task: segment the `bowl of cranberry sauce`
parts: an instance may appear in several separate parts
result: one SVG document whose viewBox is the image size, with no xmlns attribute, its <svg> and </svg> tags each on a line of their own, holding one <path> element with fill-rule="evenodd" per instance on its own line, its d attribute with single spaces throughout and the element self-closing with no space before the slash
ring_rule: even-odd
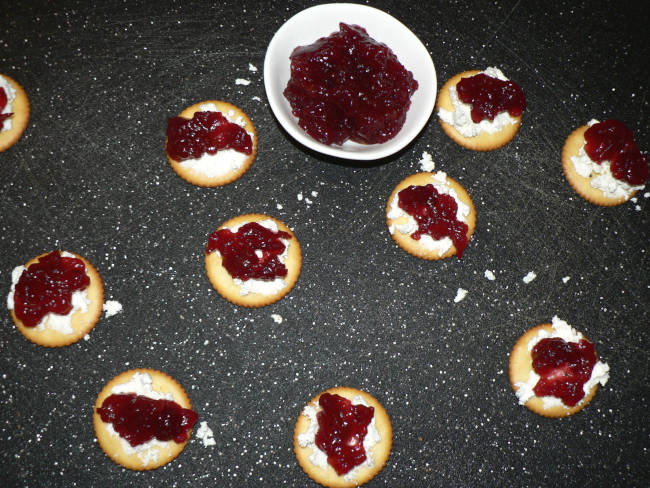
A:
<svg viewBox="0 0 650 488">
<path fill-rule="evenodd" d="M 399 21 L 385 12 L 365 5 L 339 3 L 320 5 L 303 10 L 291 18 L 276 32 L 267 49 L 264 65 L 264 80 L 266 92 L 272 111 L 283 128 L 302 145 L 321 153 L 340 158 L 358 160 L 374 160 L 390 156 L 407 146 L 423 129 L 431 115 L 435 104 L 437 83 L 435 68 L 429 52 L 415 34 Z M 318 99 L 303 110 L 296 103 L 295 77 L 292 72 L 292 57 L 294 73 L 300 54 L 323 45 L 323 38 L 338 37 L 343 38 L 355 37 L 362 44 L 370 44 L 379 55 L 390 58 L 390 64 L 379 63 L 383 70 L 380 76 L 373 78 L 386 79 L 386 73 L 398 79 L 388 104 L 383 103 L 383 111 L 372 111 L 374 99 L 371 91 L 359 95 L 370 100 L 370 113 L 357 113 L 357 120 L 365 120 L 365 128 L 348 134 L 341 130 L 347 125 L 359 126 L 348 117 L 329 119 L 330 108 L 323 109 Z M 303 113 L 310 113 L 317 127 L 310 125 L 309 117 L 303 117 Z M 360 84 L 363 91 L 375 84 L 369 82 Z M 392 103 L 403 111 L 386 109 Z M 343 78 L 350 75 L 336 71 Z M 320 117 L 325 120 L 321 125 Z"/>
</svg>

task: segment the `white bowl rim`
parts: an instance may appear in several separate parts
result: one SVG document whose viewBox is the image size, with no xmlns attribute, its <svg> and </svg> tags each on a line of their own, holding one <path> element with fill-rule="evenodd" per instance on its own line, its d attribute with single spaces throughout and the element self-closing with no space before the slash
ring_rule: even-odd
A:
<svg viewBox="0 0 650 488">
<path fill-rule="evenodd" d="M 407 146 L 422 130 L 431 116 L 435 105 L 437 84 L 435 68 L 428 50 L 411 30 L 398 20 L 387 13 L 374 7 L 351 3 L 328 3 L 314 6 L 301 11 L 287 20 L 274 35 L 268 46 L 264 63 L 264 83 L 268 101 L 275 116 L 286 131 L 301 144 L 320 153 L 345 159 L 368 160 L 380 159 L 392 155 Z M 390 47 L 404 66 L 412 72 L 419 85 L 418 89 L 411 98 L 411 103 L 404 126 L 394 138 L 382 144 L 374 144 L 366 145 L 348 141 L 341 146 L 322 144 L 311 137 L 298 126 L 297 119 L 291 112 L 290 105 L 282 93 L 290 76 L 290 64 L 289 55 L 296 46 L 310 44 L 320 38 L 338 30 L 338 22 L 343 22 L 360 25 L 367 29 L 370 36 Z M 311 29 L 300 37 L 295 37 L 295 29 L 305 24 L 305 19 L 318 17 L 321 21 L 328 15 L 337 19 L 333 29 L 331 23 L 322 22 L 317 29 Z M 372 29 L 379 30 L 372 22 L 379 18 L 385 25 L 390 25 L 390 31 L 381 36 L 373 35 Z M 392 35 L 396 40 L 392 41 L 386 38 Z M 281 69 L 276 68 L 278 63 L 282 63 Z M 416 63 L 411 62 L 414 57 L 418 58 Z M 293 46 L 287 52 L 287 45 Z"/>
</svg>

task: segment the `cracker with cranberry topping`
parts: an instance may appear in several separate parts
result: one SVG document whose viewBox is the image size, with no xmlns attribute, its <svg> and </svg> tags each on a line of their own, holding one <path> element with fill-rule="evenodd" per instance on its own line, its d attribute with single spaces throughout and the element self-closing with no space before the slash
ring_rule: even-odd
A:
<svg viewBox="0 0 650 488">
<path fill-rule="evenodd" d="M 600 384 L 605 384 L 608 378 L 609 366 L 599 361 L 593 350 L 595 364 L 591 370 L 593 386 L 589 387 L 590 382 L 586 384 L 588 391 L 584 392 L 583 383 L 575 388 L 568 386 L 564 390 L 557 387 L 558 391 L 571 392 L 582 391 L 582 398 L 574 397 L 571 403 L 578 403 L 566 405 L 559 396 L 549 395 L 538 396 L 534 390 L 541 379 L 550 384 L 564 378 L 568 382 L 576 376 L 576 366 L 563 359 L 557 351 L 551 356 L 552 352 L 547 356 L 557 364 L 551 365 L 538 363 L 537 367 L 542 366 L 547 370 L 536 369 L 534 357 L 536 351 L 533 346 L 540 343 L 540 337 L 557 339 L 558 335 L 554 325 L 557 318 L 554 318 L 554 323 L 541 324 L 530 329 L 519 338 L 511 350 L 509 362 L 509 377 L 510 383 L 520 402 L 533 412 L 545 417 L 558 418 L 569 416 L 578 412 L 590 403 L 597 391 Z M 565 350 L 570 344 L 566 341 L 557 347 Z M 572 329 L 581 340 L 587 340 L 579 333 Z M 564 325 L 570 327 L 563 321 L 559 321 Z M 537 372 L 545 376 L 541 377 Z"/>
<path fill-rule="evenodd" d="M 261 307 L 276 302 L 290 292 L 297 281 L 301 270 L 302 260 L 301 248 L 297 239 L 291 230 L 282 222 L 274 218 L 261 214 L 248 214 L 235 217 L 222 224 L 209 238 L 205 255 L 205 266 L 208 277 L 214 288 L 227 300 L 237 305 L 248 307 Z"/>
<path fill-rule="evenodd" d="M 475 229 L 476 221 L 476 210 L 470 197 L 462 186 L 443 172 L 423 172 L 411 175 L 400 182 L 391 193 L 386 208 L 386 223 L 392 238 L 403 250 L 416 257 L 429 260 L 437 260 L 455 256 L 461 257 Z"/>
<path fill-rule="evenodd" d="M 22 86 L 14 79 L 6 75 L 0 74 L 0 92 L 0 153 L 14 145 L 20 138 L 27 126 L 30 114 L 30 104 L 28 96 Z M 6 83 L 6 89 L 1 86 Z"/>
<path fill-rule="evenodd" d="M 258 140 L 256 129 L 247 114 L 234 105 L 224 101 L 210 100 L 194 104 L 181 112 L 178 117 L 169 119 L 165 144 L 167 158 L 173 170 L 182 178 L 188 182 L 198 186 L 207 187 L 223 186 L 240 178 L 251 166 L 257 154 Z"/>
<path fill-rule="evenodd" d="M 512 117 L 512 122 L 501 126 L 498 130 L 491 132 L 484 130 L 479 130 L 479 124 L 474 124 L 477 133 L 472 135 L 463 135 L 451 120 L 443 121 L 441 115 L 441 110 L 446 111 L 452 119 L 456 116 L 455 112 L 456 108 L 452 99 L 450 88 L 456 89 L 459 82 L 464 78 L 469 78 L 483 72 L 479 70 L 469 70 L 458 74 L 449 79 L 442 87 L 438 95 L 436 110 L 438 114 L 440 123 L 445 133 L 458 144 L 468 149 L 478 151 L 491 151 L 502 147 L 509 143 L 516 135 L 521 124 L 522 116 L 520 115 Z M 466 121 L 470 126 L 472 121 Z"/>
<path fill-rule="evenodd" d="M 294 451 L 301 467 L 310 478 L 323 486 L 335 488 L 344 488 L 360 486 L 374 478 L 384 467 L 392 451 L 393 431 L 390 419 L 384 407 L 371 395 L 363 391 L 349 387 L 333 387 L 315 396 L 302 411 L 296 422 L 293 435 Z M 371 423 L 366 427 L 367 433 L 361 440 L 367 459 L 345 473 L 339 474 L 341 467 L 340 461 L 335 459 L 329 460 L 327 454 L 317 446 L 319 426 L 318 415 L 323 410 L 319 403 L 321 396 L 327 394 L 336 395 L 350 401 L 352 405 L 360 405 L 373 408 Z M 352 442 L 357 442 L 359 436 L 349 431 L 350 439 L 345 445 L 355 447 Z M 332 446 L 333 451 L 341 452 L 338 447 Z M 339 470 L 335 469 L 332 463 L 338 464 Z"/>
<path fill-rule="evenodd" d="M 586 143 L 585 133 L 594 125 L 599 124 L 595 119 L 588 124 L 578 127 L 566 139 L 561 156 L 563 172 L 568 183 L 581 197 L 593 204 L 601 206 L 615 206 L 625 203 L 635 195 L 639 189 L 643 188 L 647 181 L 648 169 L 647 156 L 643 156 L 634 142 L 630 131 L 631 143 L 625 144 L 621 143 L 619 148 L 614 148 L 614 144 L 620 141 L 607 141 L 604 145 L 609 147 L 613 152 L 622 152 L 629 159 L 621 163 L 630 163 L 621 176 L 628 176 L 631 182 L 616 177 L 612 170 L 612 163 L 608 160 L 604 160 L 599 163 L 593 161 L 585 151 Z M 632 173 L 636 170 L 635 174 L 626 175 L 626 173 Z M 636 158 L 633 162 L 632 157 Z"/>
<path fill-rule="evenodd" d="M 16 327 L 27 339 L 36 344 L 47 347 L 57 347 L 70 345 L 78 341 L 92 330 L 100 318 L 104 302 L 104 286 L 100 274 L 88 260 L 77 254 L 64 251 L 54 251 L 34 257 L 23 266 L 15 268 L 12 274 L 12 283 L 8 303 L 11 315 Z M 84 266 L 84 272 L 90 282 L 81 289 L 76 290 L 71 294 L 56 288 L 56 283 L 61 281 L 59 266 L 54 265 L 50 272 L 40 271 L 30 274 L 29 269 L 35 270 L 45 262 L 52 262 L 49 258 L 57 258 L 56 253 L 61 261 L 69 263 L 73 259 L 80 260 Z M 54 311 L 49 311 L 41 305 L 53 300 L 54 295 L 59 301 L 61 293 L 68 294 L 68 298 L 62 298 L 70 303 L 70 311 L 64 314 L 58 314 Z M 33 313 L 37 314 L 38 320 L 34 319 Z M 44 278 L 49 275 L 52 279 Z"/>
<path fill-rule="evenodd" d="M 156 370 L 145 368 L 140 368 L 126 371 L 116 376 L 105 385 L 97 397 L 93 411 L 93 423 L 96 437 L 101 448 L 108 457 L 116 463 L 126 468 L 139 471 L 156 469 L 172 461 L 182 452 L 191 436 L 191 426 L 181 442 L 173 439 L 164 441 L 154 439 L 138 445 L 133 446 L 114 429 L 112 424 L 103 420 L 98 410 L 105 406 L 105 401 L 114 394 L 134 394 L 156 399 L 161 398 L 175 402 L 182 409 L 192 410 L 192 404 L 185 390 L 176 380 L 164 373 Z M 168 425 L 174 418 L 174 414 L 167 414 L 167 421 Z M 161 410 L 163 416 L 165 412 Z"/>
</svg>

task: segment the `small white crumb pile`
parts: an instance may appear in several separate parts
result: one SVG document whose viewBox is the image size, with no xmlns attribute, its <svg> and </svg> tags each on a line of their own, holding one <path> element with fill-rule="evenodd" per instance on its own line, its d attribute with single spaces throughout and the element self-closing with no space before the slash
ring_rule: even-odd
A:
<svg viewBox="0 0 650 488">
<path fill-rule="evenodd" d="M 204 447 L 207 447 L 216 445 L 216 441 L 214 440 L 213 433 L 212 429 L 209 428 L 206 421 L 202 421 L 196 433 L 196 437 L 203 442 Z"/>
<path fill-rule="evenodd" d="M 458 288 L 457 293 L 454 299 L 454 303 L 457 303 L 463 300 L 466 296 L 468 292 L 468 291 L 462 288 Z"/>
<path fill-rule="evenodd" d="M 120 302 L 113 300 L 109 300 L 104 303 L 102 308 L 105 313 L 105 317 L 110 317 L 115 315 L 123 310 L 123 307 Z"/>
<path fill-rule="evenodd" d="M 485 278 L 491 281 L 494 281 L 496 278 L 495 274 L 490 270 L 485 270 L 484 274 Z"/>
<path fill-rule="evenodd" d="M 435 168 L 435 163 L 432 159 L 432 155 L 425 151 L 422 153 L 422 157 L 419 163 L 422 171 L 429 172 L 433 172 Z"/>
<path fill-rule="evenodd" d="M 523 282 L 527 284 L 533 281 L 537 276 L 535 272 L 534 271 L 530 271 L 527 275 L 522 278 Z"/>
</svg>

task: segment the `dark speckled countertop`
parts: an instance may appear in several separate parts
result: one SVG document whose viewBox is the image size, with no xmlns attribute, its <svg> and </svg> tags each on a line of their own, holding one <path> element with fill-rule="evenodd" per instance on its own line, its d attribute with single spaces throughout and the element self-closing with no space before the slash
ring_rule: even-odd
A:
<svg viewBox="0 0 650 488">
<path fill-rule="evenodd" d="M 563 177 L 559 154 L 567 134 L 592 118 L 620 118 L 634 131 L 641 149 L 648 152 L 649 7 L 603 2 L 454 1 L 450 2 L 369 1 L 404 22 L 425 43 L 436 65 L 439 86 L 456 72 L 496 65 L 523 87 L 529 102 L 519 134 L 511 144 L 490 154 L 467 151 L 448 139 L 434 116 L 419 137 L 397 156 L 369 165 L 324 158 L 294 143 L 275 121 L 265 97 L 262 68 L 266 47 L 274 32 L 290 17 L 315 1 L 172 2 L 94 2 L 63 0 L 38 7 L 27 1 L 0 10 L 0 72 L 14 77 L 28 91 L 32 106 L 31 122 L 19 143 L 0 155 L 1 214 L 0 221 L 0 294 L 8 294 L 11 269 L 54 247 L 78 252 L 95 264 L 105 281 L 106 299 L 120 301 L 124 311 L 101 320 L 86 340 L 65 348 L 45 349 L 23 339 L 5 311 L 0 328 L 0 470 L 6 487 L 221 486 L 312 486 L 292 453 L 292 429 L 302 407 L 315 394 L 339 383 L 364 389 L 385 405 L 394 425 L 394 444 L 389 463 L 368 486 L 414 487 L 537 486 L 648 486 L 650 433 L 648 370 L 650 188 L 633 201 L 615 208 L 595 207 L 575 194 Z M 214 432 L 216 446 L 206 447 L 194 437 L 177 460 L 153 472 L 131 472 L 112 463 L 97 446 L 90 418 L 98 390 L 114 375 L 136 366 L 164 370 L 185 386 L 201 418 Z M 291 295 L 268 307 L 251 310 L 233 306 L 213 291 L 203 270 L 203 250 L 209 233 L 229 217 L 248 212 L 269 213 L 293 228 L 303 248 L 303 272 Z M 565 319 L 597 344 L 598 353 L 611 367 L 611 379 L 584 411 L 562 421 L 545 419 L 518 405 L 508 381 L 508 351 L 527 328 L 556 316 Z M 419 160 L 426 150 L 440 169 L 461 182 L 474 200 L 478 215 L 476 232 L 462 259 L 429 262 L 408 256 L 392 242 L 384 221 L 384 207 L 391 190 L 404 177 L 420 169 Z M 166 120 L 190 104 L 207 99 L 224 99 L 244 108 L 258 128 L 260 149 L 254 166 L 236 183 L 217 189 L 196 188 L 181 180 L 167 165 L 163 148 Z M 453 302 L 459 287 L 469 291 L 464 301 Z M 527 284 L 521 279 L 532 270 L 537 278 Z M 495 272 L 494 282 L 483 277 L 486 269 Z"/>
</svg>

